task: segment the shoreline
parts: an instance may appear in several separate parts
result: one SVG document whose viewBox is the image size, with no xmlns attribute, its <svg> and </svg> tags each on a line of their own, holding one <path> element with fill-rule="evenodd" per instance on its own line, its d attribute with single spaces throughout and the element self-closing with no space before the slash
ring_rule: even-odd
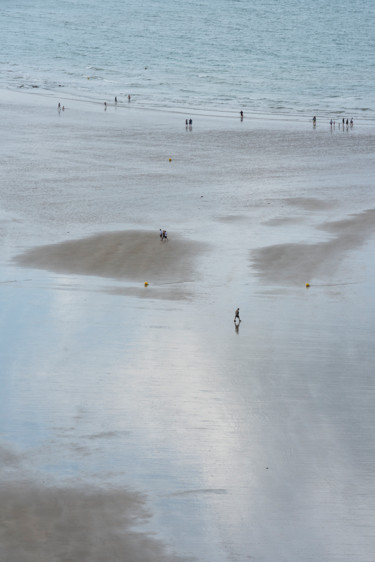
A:
<svg viewBox="0 0 375 562">
<path fill-rule="evenodd" d="M 212 110 L 207 108 L 170 106 L 143 105 L 141 99 L 134 97 L 129 103 L 127 99 L 119 100 L 117 104 L 111 100 L 80 97 L 70 93 L 64 94 L 63 89 L 59 92 L 42 90 L 38 88 L 22 89 L 0 88 L 0 102 L 15 104 L 13 96 L 19 96 L 26 100 L 30 100 L 28 105 L 32 105 L 31 100 L 35 100 L 36 104 L 51 107 L 47 100 L 55 100 L 56 104 L 61 101 L 64 106 L 68 102 L 72 102 L 72 109 L 89 110 L 89 108 L 102 107 L 106 100 L 107 108 L 130 113 L 135 113 L 138 117 L 144 112 L 158 116 L 163 116 L 167 115 L 171 117 L 179 115 L 199 119 L 207 125 L 212 124 L 214 120 L 225 123 L 240 121 L 240 110 L 244 109 L 244 119 L 242 125 L 251 124 L 258 128 L 280 128 L 280 124 L 294 128 L 299 128 L 304 125 L 303 130 L 312 125 L 313 110 L 310 115 L 307 111 L 296 113 L 288 111 L 284 113 L 280 112 L 270 113 L 245 109 L 239 106 L 238 111 L 216 108 Z M 322 123 L 328 125 L 331 118 L 337 120 L 337 127 L 342 117 L 353 117 L 355 126 L 359 123 L 366 128 L 375 126 L 375 117 L 371 119 L 354 113 L 349 115 L 339 110 L 335 112 L 325 111 L 317 114 L 317 130 Z"/>
</svg>

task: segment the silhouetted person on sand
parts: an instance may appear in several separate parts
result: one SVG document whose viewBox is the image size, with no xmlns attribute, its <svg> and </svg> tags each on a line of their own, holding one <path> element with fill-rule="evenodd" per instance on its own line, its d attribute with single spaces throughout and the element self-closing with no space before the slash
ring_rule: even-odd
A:
<svg viewBox="0 0 375 562">
<path fill-rule="evenodd" d="M 239 314 L 239 310 L 241 309 L 237 308 L 235 312 L 234 321 L 235 322 L 237 322 L 238 319 L 238 322 L 241 322 Z"/>
</svg>

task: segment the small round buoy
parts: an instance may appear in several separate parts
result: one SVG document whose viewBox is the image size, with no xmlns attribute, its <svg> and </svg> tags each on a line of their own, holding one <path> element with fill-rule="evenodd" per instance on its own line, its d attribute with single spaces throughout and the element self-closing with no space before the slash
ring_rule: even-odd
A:
<svg viewBox="0 0 375 562">
<path fill-rule="evenodd" d="M 146 280 L 144 283 L 145 288 L 146 287 L 148 286 L 148 282 Z"/>
<path fill-rule="evenodd" d="M 310 286 L 310 284 L 308 283 L 306 283 L 306 288 L 309 288 Z"/>
<path fill-rule="evenodd" d="M 173 161 L 171 160 L 173 159 L 169 158 L 169 162 Z"/>
</svg>

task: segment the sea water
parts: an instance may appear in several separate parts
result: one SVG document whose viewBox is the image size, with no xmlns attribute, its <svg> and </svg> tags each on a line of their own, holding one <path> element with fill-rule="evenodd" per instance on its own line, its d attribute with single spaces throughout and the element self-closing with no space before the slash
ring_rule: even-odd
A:
<svg viewBox="0 0 375 562">
<path fill-rule="evenodd" d="M 339 116 L 342 112 L 349 117 L 373 119 L 375 115 L 375 3 L 368 0 L 317 0 L 310 2 L 302 0 L 145 0 L 139 3 L 128 0 L 60 0 L 56 3 L 49 0 L 2 0 L 0 7 L 0 87 L 29 89 L 86 99 L 113 101 L 115 95 L 121 101 L 131 94 L 133 101 L 144 107 L 199 109 L 232 113 L 241 110 L 270 114 Z"/>
</svg>

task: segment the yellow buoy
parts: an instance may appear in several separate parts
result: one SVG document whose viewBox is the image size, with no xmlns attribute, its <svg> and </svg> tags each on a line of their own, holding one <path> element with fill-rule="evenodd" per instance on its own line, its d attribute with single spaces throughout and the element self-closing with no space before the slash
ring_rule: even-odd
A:
<svg viewBox="0 0 375 562">
<path fill-rule="evenodd" d="M 146 280 L 144 283 L 145 288 L 146 287 L 148 286 L 148 282 Z"/>
<path fill-rule="evenodd" d="M 310 286 L 310 284 L 308 283 L 306 283 L 306 288 L 309 288 Z"/>
<path fill-rule="evenodd" d="M 173 161 L 171 160 L 173 159 L 169 158 L 169 162 Z"/>
</svg>

